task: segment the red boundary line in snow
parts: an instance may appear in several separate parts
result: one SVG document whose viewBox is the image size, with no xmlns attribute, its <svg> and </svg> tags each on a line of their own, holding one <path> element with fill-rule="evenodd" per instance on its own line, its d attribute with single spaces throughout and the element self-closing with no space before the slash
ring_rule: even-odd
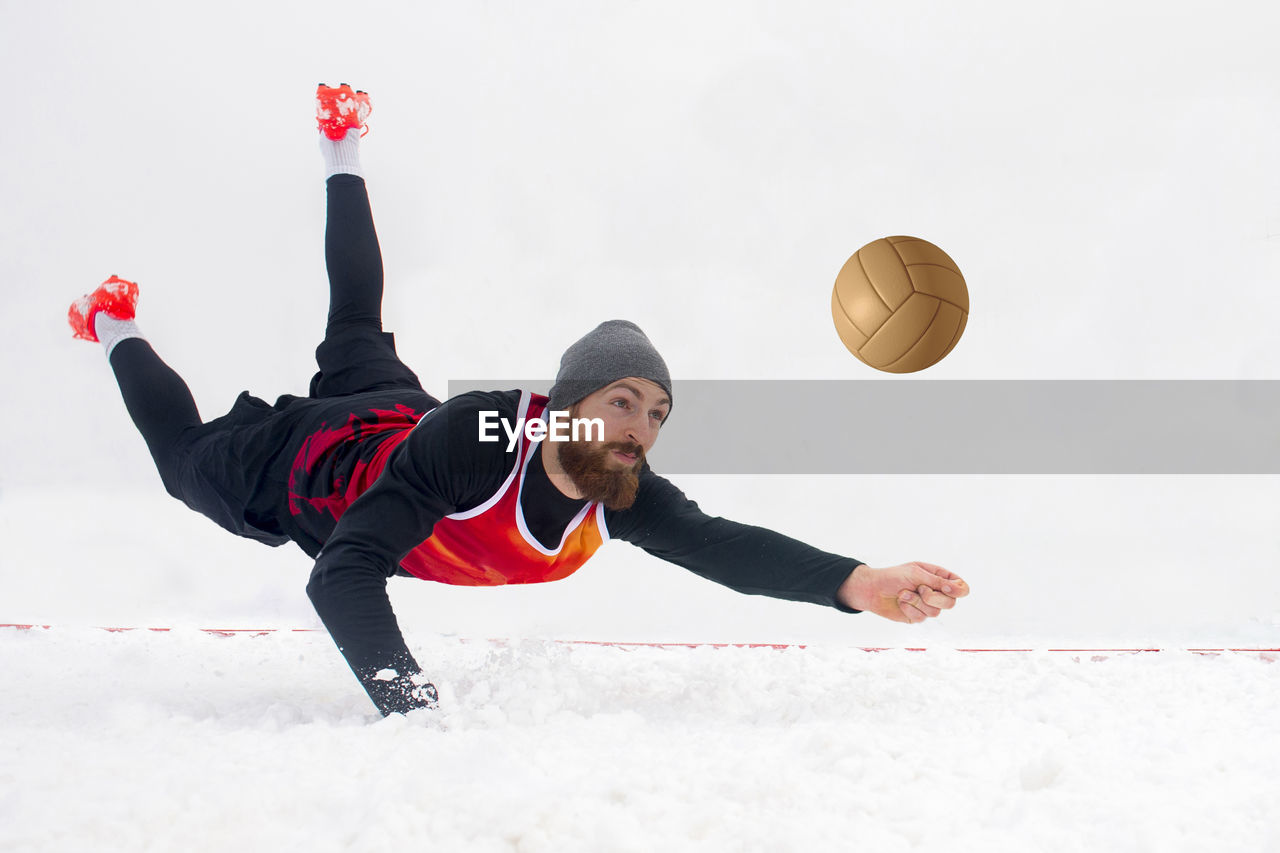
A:
<svg viewBox="0 0 1280 853">
<path fill-rule="evenodd" d="M 1162 648 L 1158 647 L 1130 648 L 959 648 L 943 649 L 924 647 L 852 647 L 865 652 L 901 651 L 922 652 L 946 650 L 968 653 L 1026 653 L 1040 651 L 1058 653 L 1140 653 L 1170 651 L 1184 651 L 1200 654 L 1217 654 L 1226 652 L 1257 653 L 1261 654 L 1280 653 L 1280 648 L 1233 647 L 1195 648 Z M 644 642 L 575 640 L 556 640 L 552 642 L 570 645 L 594 645 L 619 648 L 643 647 L 654 648 L 737 648 L 806 649 L 808 644 L 743 643 Z"/>
<path fill-rule="evenodd" d="M 1060 653 L 1142 653 L 1168 651 L 1186 651 L 1199 654 L 1214 654 L 1226 652 L 1259 653 L 1280 653 L 1280 648 L 1211 647 L 1178 649 L 1154 647 L 1102 648 L 1020 648 L 959 648 L 950 650 L 969 653 L 988 653 L 992 652 L 1021 653 L 1040 651 Z M 621 648 L 732 648 L 805 649 L 807 644 L 738 642 L 663 642 L 576 640 L 552 640 L 551 642 L 567 645 L 588 645 Z M 274 633 L 324 633 L 321 628 L 200 628 L 199 631 L 215 636 L 228 637 L 244 635 L 261 636 Z M 168 627 L 118 627 L 98 626 L 99 630 L 115 633 L 142 631 L 162 633 L 174 630 Z M 855 647 L 865 652 L 900 651 L 924 652 L 932 650 L 927 647 Z M 55 626 L 47 624 L 0 623 L 0 629 L 30 630 L 35 629 L 49 630 Z M 509 642 L 500 638 L 490 638 L 484 642 Z"/>
</svg>

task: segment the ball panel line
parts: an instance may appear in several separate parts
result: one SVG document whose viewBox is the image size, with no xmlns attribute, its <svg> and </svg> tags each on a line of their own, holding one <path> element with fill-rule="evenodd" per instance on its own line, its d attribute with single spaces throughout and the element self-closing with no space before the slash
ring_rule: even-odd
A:
<svg viewBox="0 0 1280 853">
<path fill-rule="evenodd" d="M 859 351 L 866 343 L 869 337 L 858 329 L 854 324 L 839 301 L 837 288 L 833 288 L 832 297 L 832 317 L 840 340 L 849 351 L 860 358 Z"/>
<path fill-rule="evenodd" d="M 923 240 L 893 244 L 900 256 L 903 266 L 909 266 L 917 264 L 934 264 L 948 268 L 957 274 L 961 275 L 960 269 L 946 252 L 933 244 Z"/>
<path fill-rule="evenodd" d="M 874 334 L 893 312 L 872 286 L 866 274 L 860 257 L 856 253 L 845 265 L 838 276 L 835 285 L 835 290 L 844 315 L 858 329 L 866 336 Z"/>
<path fill-rule="evenodd" d="M 959 322 L 951 340 L 945 349 L 938 358 L 939 361 L 947 356 L 959 341 L 966 327 L 968 314 L 963 312 L 960 316 Z"/>
<path fill-rule="evenodd" d="M 906 301 L 870 339 L 858 354 L 870 365 L 891 372 L 910 372 L 921 367 L 907 369 L 891 368 L 890 366 L 900 362 L 924 335 L 938 310 L 939 301 L 927 295 L 913 293 L 912 297 Z"/>
<path fill-rule="evenodd" d="M 957 271 L 941 265 L 916 263 L 908 266 L 907 271 L 916 292 L 927 294 L 954 305 L 960 310 L 968 313 L 969 307 L 968 289 L 963 278 Z"/>
<path fill-rule="evenodd" d="M 892 371 L 907 371 L 912 372 L 926 368 L 938 362 L 956 339 L 955 333 L 965 315 L 955 305 L 937 300 L 937 310 L 931 322 L 915 345 L 904 355 L 900 362 L 890 365 L 888 369 Z M 933 299 L 922 294 L 921 298 Z"/>
<path fill-rule="evenodd" d="M 898 311 L 914 292 L 910 278 L 897 251 L 891 243 L 883 239 L 872 242 L 858 251 L 857 256 L 861 261 L 866 279 L 891 311 Z"/>
</svg>

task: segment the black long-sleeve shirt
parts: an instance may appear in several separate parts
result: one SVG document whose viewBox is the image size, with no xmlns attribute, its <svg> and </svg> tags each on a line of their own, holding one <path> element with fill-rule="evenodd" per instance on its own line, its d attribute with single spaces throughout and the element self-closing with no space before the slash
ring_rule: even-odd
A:
<svg viewBox="0 0 1280 853">
<path fill-rule="evenodd" d="M 478 441 L 478 412 L 493 411 L 514 424 L 521 392 L 476 392 L 455 397 L 423 420 L 393 452 L 380 476 L 334 521 L 333 514 L 304 503 L 301 512 L 279 514 L 288 534 L 317 559 L 306 589 L 321 619 L 373 701 L 383 713 L 403 712 L 424 704 L 413 692 L 413 677 L 422 673 L 405 643 L 387 594 L 387 578 L 401 573 L 400 560 L 427 538 L 441 517 L 477 507 L 500 490 L 518 456 L 506 451 L 506 442 Z M 831 554 L 776 532 L 707 515 L 675 486 L 644 465 L 635 502 L 629 509 L 604 513 L 610 538 L 625 540 L 662 559 L 738 591 L 845 608 L 835 600 L 838 588 L 860 562 Z M 550 548 L 560 541 L 566 526 L 587 502 L 564 496 L 547 477 L 538 453 L 532 455 L 520 504 L 531 534 Z M 361 458 L 366 458 L 383 434 L 373 433 L 324 476 L 342 482 Z"/>
</svg>

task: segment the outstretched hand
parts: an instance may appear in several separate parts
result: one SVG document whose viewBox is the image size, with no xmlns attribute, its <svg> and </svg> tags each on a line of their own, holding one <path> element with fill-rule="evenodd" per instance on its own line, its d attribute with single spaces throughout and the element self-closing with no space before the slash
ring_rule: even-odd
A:
<svg viewBox="0 0 1280 853">
<path fill-rule="evenodd" d="M 858 566 L 839 588 L 837 596 L 840 602 L 854 609 L 874 613 L 892 621 L 915 623 L 937 616 L 944 610 L 954 607 L 957 599 L 968 595 L 969 588 L 966 582 L 957 575 L 936 565 L 922 562 L 911 562 L 887 568 L 874 568 L 864 565 Z"/>
</svg>

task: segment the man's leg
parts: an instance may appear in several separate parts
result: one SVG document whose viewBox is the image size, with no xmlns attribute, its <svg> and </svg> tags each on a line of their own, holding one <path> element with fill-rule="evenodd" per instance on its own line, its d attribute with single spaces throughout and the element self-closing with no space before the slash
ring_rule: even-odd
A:
<svg viewBox="0 0 1280 853">
<path fill-rule="evenodd" d="M 201 424 L 201 419 L 188 386 L 175 371 L 162 361 L 145 339 L 139 337 L 121 341 L 109 355 L 109 360 L 130 417 L 143 437 L 167 491 L 173 496 L 181 498 L 178 488 L 179 455 L 180 439 L 184 432 Z M 119 322 L 100 314 L 99 330 L 109 322 Z"/>
<path fill-rule="evenodd" d="M 325 238 L 325 256 L 329 282 L 330 298 L 325 337 L 335 336 L 350 327 L 361 327 L 374 332 L 382 332 L 381 307 L 384 286 L 382 259 L 364 179 L 356 174 L 339 173 L 327 178 L 327 214 Z"/>
<path fill-rule="evenodd" d="M 68 319 L 76 338 L 101 343 L 118 382 L 127 410 L 146 443 L 167 490 L 175 497 L 179 497 L 177 484 L 179 439 L 185 431 L 202 424 L 196 405 L 185 382 L 161 360 L 141 334 L 134 321 L 138 291 L 137 285 L 113 275 L 93 292 L 75 301 L 70 307 Z"/>
<path fill-rule="evenodd" d="M 244 392 L 228 415 L 203 424 L 192 395 L 182 378 L 160 359 L 133 322 L 138 287 L 113 276 L 94 292 L 74 302 L 68 315 L 75 337 L 102 343 L 130 416 L 145 442 L 168 493 L 230 532 L 275 546 L 289 541 L 268 513 L 251 507 L 261 477 L 262 440 L 277 446 L 269 430 L 253 430 L 273 412 L 271 407 Z"/>
<path fill-rule="evenodd" d="M 382 331 L 383 264 L 359 156 L 359 148 L 364 119 L 370 111 L 367 96 L 344 87 L 321 87 L 318 97 L 321 126 L 320 144 L 327 184 L 327 210 L 325 252 L 329 283 L 329 306 L 325 339 L 315 352 L 319 369 L 311 384 L 311 397 L 325 397 L 396 388 L 422 391 L 418 377 L 397 358 L 392 335 Z M 347 115 L 348 127 L 325 126 L 336 115 Z M 353 95 L 361 97 L 359 110 L 349 106 L 333 107 L 333 103 L 350 104 Z"/>
<path fill-rule="evenodd" d="M 324 163 L 327 192 L 325 256 L 330 288 L 330 300 L 325 337 L 335 336 L 348 327 L 360 327 L 381 333 L 381 304 L 383 292 L 383 265 L 360 160 L 360 141 L 364 132 L 364 122 L 371 111 L 371 101 L 366 93 L 353 91 L 344 84 L 336 88 L 320 86 L 317 93 L 317 116 L 320 132 L 319 144 Z"/>
</svg>

